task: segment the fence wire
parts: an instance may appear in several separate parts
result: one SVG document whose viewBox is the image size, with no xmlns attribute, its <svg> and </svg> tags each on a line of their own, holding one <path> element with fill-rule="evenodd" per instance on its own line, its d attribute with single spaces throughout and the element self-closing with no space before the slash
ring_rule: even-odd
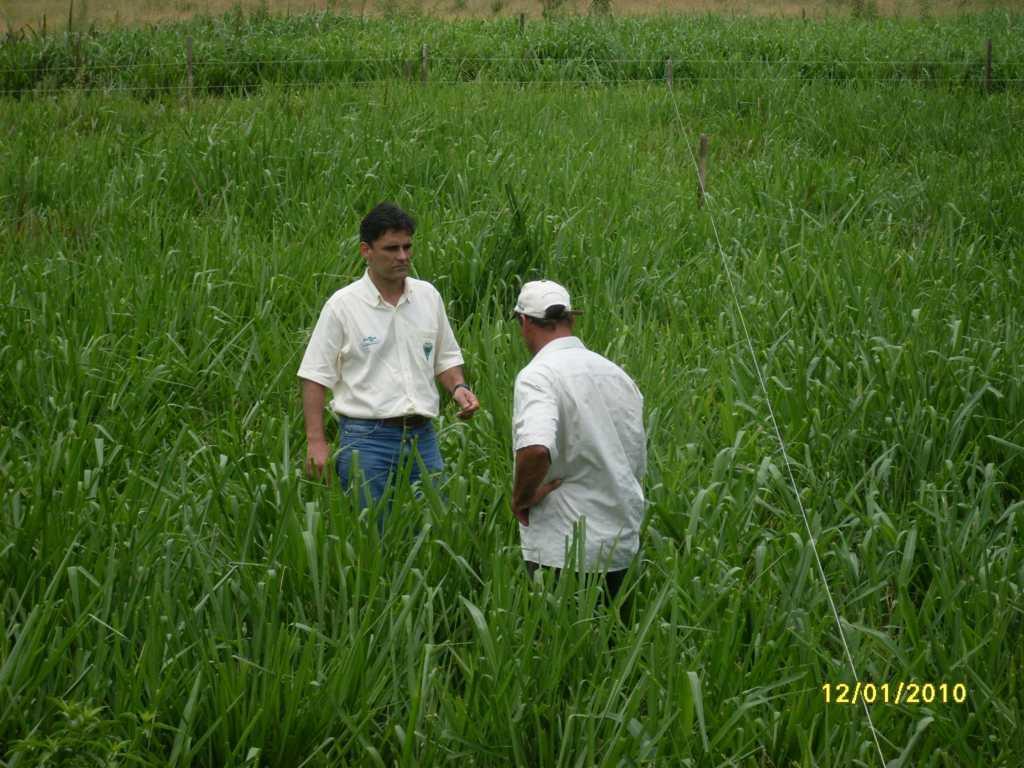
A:
<svg viewBox="0 0 1024 768">
<path fill-rule="evenodd" d="M 69 84 L 58 86 L 28 87 L 0 89 L 0 96 L 46 96 L 72 92 L 108 94 L 125 93 L 167 93 L 178 92 L 196 95 L 254 91 L 262 88 L 299 89 L 339 86 L 361 88 L 401 83 L 431 87 L 472 86 L 605 87 L 632 85 L 665 85 L 665 77 L 657 77 L 522 79 L 501 78 L 497 79 L 431 79 L 427 83 L 395 77 L 360 80 L 337 79 L 281 80 L 268 79 L 229 83 L 196 83 L 190 88 L 187 83 L 134 85 L 116 84 Z M 937 78 L 904 76 L 885 78 L 841 78 L 797 76 L 781 77 L 740 77 L 679 75 L 675 78 L 676 84 L 691 83 L 825 83 L 839 86 L 862 85 L 889 85 L 926 84 L 931 86 L 982 87 L 987 85 L 1001 89 L 1024 84 L 1024 78 L 994 78 L 987 82 L 980 78 Z"/>
<path fill-rule="evenodd" d="M 943 69 L 962 67 L 977 68 L 984 64 L 976 60 L 896 60 L 818 59 L 769 61 L 762 59 L 695 59 L 667 57 L 657 58 L 622 58 L 554 57 L 527 53 L 520 57 L 429 56 L 429 62 L 451 64 L 541 64 L 598 66 L 620 64 L 647 65 L 665 67 L 669 60 L 673 67 L 727 67 L 734 66 L 770 68 L 805 67 L 876 68 L 891 67 L 909 67 Z M 325 58 L 211 60 L 194 59 L 193 67 L 240 67 L 333 66 L 379 64 L 395 65 L 410 61 L 420 63 L 420 52 L 411 52 L 408 56 Z M 186 57 L 169 61 L 142 61 L 91 65 L 86 63 L 49 66 L 42 63 L 17 67 L 0 68 L 0 75 L 45 72 L 74 72 L 84 67 L 91 71 L 128 71 L 153 68 L 183 70 L 187 67 Z M 1002 68 L 1016 69 L 1024 66 L 1024 61 L 1001 61 L 997 64 Z"/>
</svg>

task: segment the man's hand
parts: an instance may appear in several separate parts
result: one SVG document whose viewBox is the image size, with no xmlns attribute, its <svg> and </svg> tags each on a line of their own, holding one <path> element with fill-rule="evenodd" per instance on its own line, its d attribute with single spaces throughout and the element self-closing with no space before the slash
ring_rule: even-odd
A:
<svg viewBox="0 0 1024 768">
<path fill-rule="evenodd" d="M 554 479 L 540 486 L 526 505 L 513 510 L 516 517 L 522 525 L 529 527 L 529 512 L 530 508 L 538 504 L 550 493 L 561 485 L 562 479 Z"/>
<path fill-rule="evenodd" d="M 330 486 L 331 478 L 333 473 L 329 465 L 330 450 L 325 440 L 308 441 L 305 468 L 307 477 L 321 479 Z"/>
<path fill-rule="evenodd" d="M 460 410 L 458 414 L 459 419 L 466 420 L 472 417 L 475 412 L 479 409 L 480 405 L 476 395 L 467 387 L 461 386 L 456 389 L 452 395 L 453 400 L 460 406 Z"/>
<path fill-rule="evenodd" d="M 460 407 L 458 417 L 464 420 L 468 419 L 479 409 L 480 405 L 475 395 L 465 383 L 461 366 L 454 366 L 437 375 L 438 381 Z"/>
<path fill-rule="evenodd" d="M 308 477 L 322 477 L 329 485 L 331 473 L 328 464 L 330 451 L 324 435 L 323 415 L 326 396 L 326 387 L 312 380 L 300 379 L 301 383 L 304 419 L 306 428 L 307 446 L 307 455 L 305 465 L 305 472 Z"/>
</svg>

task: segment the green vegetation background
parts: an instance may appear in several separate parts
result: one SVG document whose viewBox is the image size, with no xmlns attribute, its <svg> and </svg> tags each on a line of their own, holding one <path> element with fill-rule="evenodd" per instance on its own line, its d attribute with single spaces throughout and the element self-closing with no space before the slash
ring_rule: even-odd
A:
<svg viewBox="0 0 1024 768">
<path fill-rule="evenodd" d="M 976 81 L 980 39 L 1021 40 L 1021 16 L 988 16 L 945 23 L 810 24 L 735 20 L 550 22 L 529 32 L 562 52 L 671 51 L 671 30 L 712 30 L 753 50 L 788 45 L 781 59 L 869 61 L 882 48 L 909 60 L 974 57 L 955 83 L 757 76 L 665 85 L 335 84 L 299 89 L 267 83 L 244 98 L 76 91 L 0 101 L 0 476 L 0 762 L 63 765 L 880 765 L 878 752 L 905 765 L 1018 765 L 1024 755 L 1021 731 L 1024 433 L 1021 259 L 1024 223 L 1021 92 L 1009 85 L 984 92 Z M 304 446 L 294 370 L 323 300 L 359 273 L 356 222 L 380 198 L 392 198 L 418 215 L 416 270 L 444 294 L 485 412 L 466 426 L 446 412 L 439 425 L 449 473 L 442 494 L 399 495 L 397 517 L 382 544 L 350 499 L 298 476 Z M 651 456 L 649 521 L 628 624 L 595 607 L 596 594 L 565 579 L 548 595 L 526 583 L 509 509 L 511 380 L 527 358 L 506 314 L 521 280 L 540 274 L 566 282 L 585 308 L 580 337 L 625 366 L 646 393 Z M 821 685 L 852 679 L 744 337 L 747 328 L 861 680 L 964 683 L 968 702 L 872 707 L 877 746 L 861 708 L 824 704 Z M 231 19 L 90 38 L 111 63 L 173 60 L 187 28 L 200 51 L 230 51 L 220 31 L 239 23 L 240 57 L 276 58 L 290 32 L 316 20 Z M 507 38 L 507 25 L 361 23 L 358 52 L 409 55 L 425 39 Z M 698 208 L 691 152 L 701 131 L 710 136 L 709 204 Z M 0 49 L 16 62 L 36 62 L 57 44 L 45 39 Z M 122 76 L 157 83 L 158 65 Z M 723 264 L 735 272 L 737 307 Z"/>
</svg>

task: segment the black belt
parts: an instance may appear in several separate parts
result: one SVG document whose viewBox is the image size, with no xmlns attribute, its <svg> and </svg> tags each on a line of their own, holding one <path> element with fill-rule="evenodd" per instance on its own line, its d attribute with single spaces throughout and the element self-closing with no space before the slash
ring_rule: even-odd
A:
<svg viewBox="0 0 1024 768">
<path fill-rule="evenodd" d="M 374 422 L 382 426 L 395 427 L 400 427 L 404 429 L 420 428 L 431 423 L 431 417 L 418 414 L 407 415 L 378 419 L 360 419 L 352 417 L 343 416 L 342 418 L 356 421 L 361 421 Z"/>
</svg>

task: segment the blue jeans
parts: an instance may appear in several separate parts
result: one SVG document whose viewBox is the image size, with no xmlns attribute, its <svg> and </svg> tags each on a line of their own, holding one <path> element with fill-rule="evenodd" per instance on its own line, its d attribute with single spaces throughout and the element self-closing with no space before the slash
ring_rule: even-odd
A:
<svg viewBox="0 0 1024 768">
<path fill-rule="evenodd" d="M 358 472 L 361 478 L 360 503 L 364 506 L 372 506 L 384 496 L 389 484 L 393 483 L 403 462 L 411 461 L 409 480 L 414 483 L 421 478 L 420 462 L 416 460 L 417 452 L 429 474 L 438 475 L 443 469 L 443 462 L 438 446 L 436 434 L 431 423 L 415 428 L 383 425 L 379 420 L 356 419 L 341 416 L 339 420 L 340 450 L 336 460 L 336 469 L 343 488 L 348 488 L 353 480 L 353 457 L 357 455 Z M 380 511 L 377 520 L 379 532 L 383 533 L 384 523 L 390 504 Z"/>
</svg>

